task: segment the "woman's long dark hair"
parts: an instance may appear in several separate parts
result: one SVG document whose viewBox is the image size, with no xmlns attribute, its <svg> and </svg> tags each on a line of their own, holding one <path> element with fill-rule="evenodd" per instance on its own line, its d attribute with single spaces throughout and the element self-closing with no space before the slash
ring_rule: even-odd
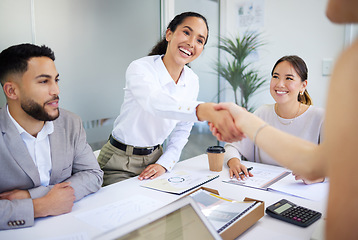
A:
<svg viewBox="0 0 358 240">
<path fill-rule="evenodd" d="M 288 55 L 290 56 L 285 56 L 279 59 L 275 64 L 272 70 L 271 75 L 272 77 L 273 75 L 274 70 L 278 64 L 284 61 L 286 61 L 290 63 L 300 77 L 302 82 L 308 79 L 308 69 L 303 59 L 295 55 Z M 304 104 L 309 105 L 313 105 L 312 99 L 308 93 L 307 89 L 306 88 L 303 94 L 299 93 L 298 96 L 298 101 Z"/>
<path fill-rule="evenodd" d="M 206 18 L 200 14 L 195 12 L 184 12 L 180 14 L 175 16 L 174 18 L 169 24 L 167 28 L 168 31 L 168 29 L 173 32 L 176 30 L 177 26 L 181 24 L 187 17 L 197 17 L 202 19 L 205 23 L 207 28 L 207 32 L 209 33 L 209 30 Z M 161 55 L 166 53 L 168 43 L 166 40 L 165 34 L 164 33 L 164 37 L 154 46 L 149 54 L 148 53 L 149 56 L 154 55 Z M 204 44 L 204 45 L 207 43 L 208 37 L 208 35 Z"/>
</svg>

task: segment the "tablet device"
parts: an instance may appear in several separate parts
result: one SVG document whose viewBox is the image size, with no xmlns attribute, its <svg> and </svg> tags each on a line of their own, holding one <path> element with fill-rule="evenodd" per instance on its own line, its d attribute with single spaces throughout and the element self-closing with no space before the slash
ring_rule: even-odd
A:
<svg viewBox="0 0 358 240">
<path fill-rule="evenodd" d="M 187 196 L 178 200 L 155 211 L 119 227 L 113 230 L 103 234 L 94 239 L 101 240 L 107 240 L 112 239 L 121 240 L 125 240 L 129 239 L 134 240 L 160 240 L 179 239 L 183 240 L 192 239 L 207 239 L 205 240 L 214 239 L 212 240 L 222 239 L 208 220 L 201 211 L 200 208 L 191 197 Z"/>
</svg>

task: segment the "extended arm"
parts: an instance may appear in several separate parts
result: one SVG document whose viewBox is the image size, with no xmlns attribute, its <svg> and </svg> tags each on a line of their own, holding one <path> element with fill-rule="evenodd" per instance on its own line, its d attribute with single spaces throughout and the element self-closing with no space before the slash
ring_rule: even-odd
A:
<svg viewBox="0 0 358 240">
<path fill-rule="evenodd" d="M 258 117 L 253 114 L 248 112 L 242 108 L 232 103 L 223 103 L 218 106 L 221 109 L 228 109 L 235 119 L 235 123 L 238 129 L 244 133 L 253 141 L 255 136 L 255 144 L 259 147 L 282 165 L 309 179 L 316 179 L 320 177 L 324 177 L 326 174 L 326 167 L 325 163 L 317 152 L 318 152 L 317 145 L 310 142 L 283 132 L 268 125 Z"/>
<path fill-rule="evenodd" d="M 189 122 L 204 121 L 212 122 L 226 141 L 232 141 L 242 139 L 235 127 L 231 115 L 226 111 L 216 111 L 214 108 L 215 103 L 204 103 L 196 101 L 190 98 L 180 100 L 172 96 L 169 91 L 163 91 L 163 86 L 170 84 L 174 84 L 171 79 L 159 78 L 158 73 L 150 64 L 136 61 L 131 63 L 126 72 L 126 87 L 125 89 L 130 97 L 130 94 L 142 108 L 153 115 L 163 118 L 172 119 Z M 196 76 L 192 75 L 190 81 L 196 81 L 198 84 L 192 84 L 192 92 L 198 92 L 199 87 Z M 189 69 L 187 73 L 189 75 Z"/>
</svg>

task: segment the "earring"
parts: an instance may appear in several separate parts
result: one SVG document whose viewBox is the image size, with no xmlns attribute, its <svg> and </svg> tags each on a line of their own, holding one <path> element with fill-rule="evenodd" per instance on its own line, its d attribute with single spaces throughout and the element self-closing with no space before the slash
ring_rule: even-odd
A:
<svg viewBox="0 0 358 240">
<path fill-rule="evenodd" d="M 301 94 L 299 95 L 303 95 L 304 91 L 303 91 L 299 93 Z"/>
</svg>

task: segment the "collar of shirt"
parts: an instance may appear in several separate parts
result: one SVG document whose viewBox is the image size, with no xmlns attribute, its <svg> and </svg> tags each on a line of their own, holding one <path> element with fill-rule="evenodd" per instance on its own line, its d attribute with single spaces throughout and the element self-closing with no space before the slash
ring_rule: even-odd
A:
<svg viewBox="0 0 358 240">
<path fill-rule="evenodd" d="M 178 81 L 176 85 L 174 81 L 175 80 L 173 80 L 165 66 L 163 61 L 162 58 L 165 55 L 160 55 L 155 61 L 156 68 L 159 70 L 157 71 L 164 74 L 159 78 L 159 79 L 162 85 L 170 84 L 178 86 L 185 86 L 186 84 L 185 75 L 187 66 L 184 66 L 184 67 L 181 73 Z"/>
<path fill-rule="evenodd" d="M 54 126 L 52 121 L 46 121 L 43 127 L 36 137 L 40 140 L 41 140 L 45 138 L 50 134 L 52 134 L 54 130 Z M 7 112 L 11 120 L 14 124 L 19 133 L 23 138 L 24 135 L 31 136 L 33 139 L 34 137 L 30 134 L 18 124 L 16 120 L 12 117 L 9 111 L 8 104 L 7 106 Z"/>
</svg>

